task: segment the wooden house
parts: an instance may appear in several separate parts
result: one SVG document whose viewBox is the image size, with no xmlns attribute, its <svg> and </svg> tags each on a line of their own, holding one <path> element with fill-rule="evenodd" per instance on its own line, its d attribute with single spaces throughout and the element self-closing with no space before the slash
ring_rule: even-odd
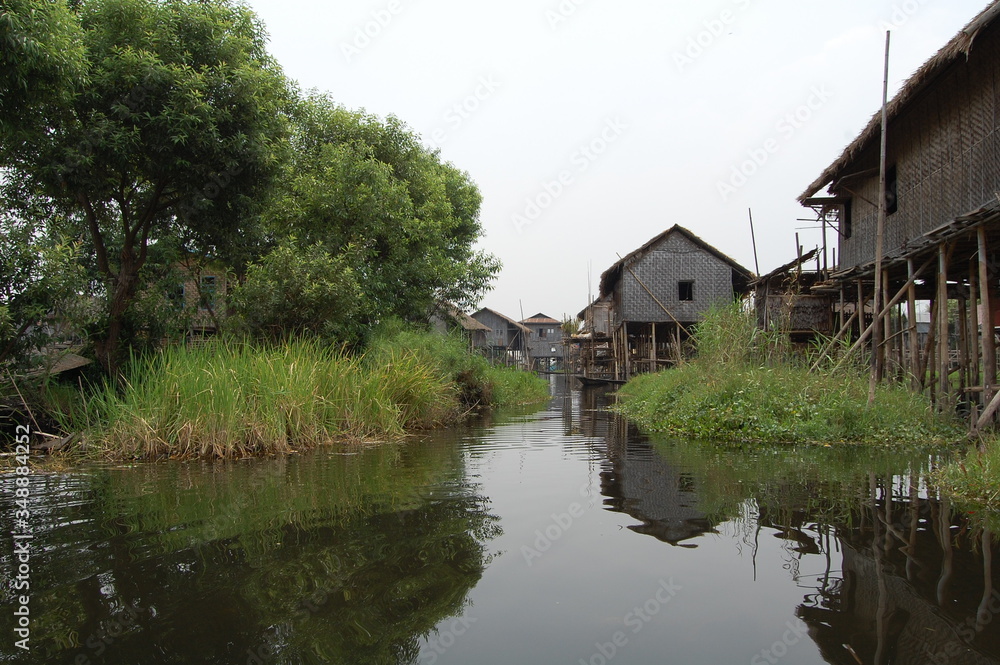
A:
<svg viewBox="0 0 1000 665">
<path fill-rule="evenodd" d="M 470 349 L 484 348 L 488 345 L 491 329 L 451 304 L 445 303 L 438 307 L 436 312 L 430 317 L 430 324 L 433 329 L 443 334 L 448 334 L 458 331 L 467 341 Z"/>
<path fill-rule="evenodd" d="M 177 285 L 166 295 L 178 312 L 180 321 L 184 322 L 186 329 L 186 338 L 189 343 L 198 343 L 216 334 L 226 315 L 226 306 L 229 284 L 229 274 L 224 266 L 215 262 L 202 262 L 192 259 L 175 263 L 175 272 L 178 276 Z"/>
<path fill-rule="evenodd" d="M 809 263 L 818 257 L 819 250 L 815 249 L 757 279 L 753 284 L 755 312 L 758 326 L 763 329 L 779 331 L 788 336 L 792 343 L 805 343 L 815 339 L 819 335 L 832 335 L 833 317 L 833 303 L 829 294 L 811 292 L 812 287 L 827 275 L 821 268 L 812 269 Z"/>
<path fill-rule="evenodd" d="M 993 2 L 912 76 L 887 106 L 884 250 L 882 258 L 883 302 L 893 305 L 880 311 L 886 333 L 879 348 L 890 374 L 908 375 L 922 387 L 935 387 L 946 404 L 958 395 L 992 394 L 996 378 L 994 328 L 997 312 L 997 251 L 1000 247 L 1000 25 L 1000 2 Z M 861 312 L 874 295 L 877 230 L 881 195 L 880 154 L 882 113 L 880 108 L 864 130 L 802 194 L 799 200 L 837 230 L 839 262 L 825 284 L 814 286 L 839 298 L 842 313 L 849 311 L 843 304 L 853 301 Z M 925 348 L 917 348 L 918 335 L 913 334 L 917 300 L 932 300 L 932 338 Z M 957 347 L 949 341 L 949 327 L 962 330 Z M 948 375 L 960 368 L 958 386 L 950 385 Z M 866 326 L 853 324 L 859 335 Z M 957 313 L 949 315 L 949 302 Z"/>
<path fill-rule="evenodd" d="M 539 312 L 532 317 L 519 322 L 530 330 L 526 343 L 529 360 L 531 367 L 536 370 L 553 370 L 561 366 L 564 358 L 564 350 L 562 328 L 562 322 Z"/>
<path fill-rule="evenodd" d="M 528 361 L 527 350 L 527 341 L 531 333 L 530 329 L 518 322 L 494 310 L 488 308 L 484 308 L 472 314 L 472 318 L 489 328 L 482 350 L 491 361 L 513 366 L 526 366 Z"/>
<path fill-rule="evenodd" d="M 613 315 L 611 297 L 599 297 L 577 315 L 581 325 L 578 333 L 572 337 L 570 347 L 574 372 L 585 380 L 592 379 L 601 381 L 614 379 L 614 359 L 612 347 Z"/>
<path fill-rule="evenodd" d="M 675 225 L 617 262 L 601 275 L 601 297 L 610 301 L 615 379 L 625 380 L 638 373 L 655 370 L 680 359 L 682 345 L 704 313 L 716 304 L 732 302 L 734 298 L 746 294 L 753 276 L 751 272 L 685 228 Z"/>
</svg>

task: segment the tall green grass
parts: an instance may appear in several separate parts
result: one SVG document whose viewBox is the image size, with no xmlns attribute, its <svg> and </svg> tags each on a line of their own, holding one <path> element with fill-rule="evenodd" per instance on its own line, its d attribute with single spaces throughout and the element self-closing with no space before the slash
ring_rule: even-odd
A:
<svg viewBox="0 0 1000 665">
<path fill-rule="evenodd" d="M 835 374 L 809 371 L 809 358 L 792 359 L 776 335 L 758 330 L 751 314 L 735 306 L 711 311 L 694 334 L 699 356 L 695 360 L 659 374 L 639 376 L 621 389 L 617 410 L 647 430 L 700 439 L 764 443 L 863 443 L 953 441 L 963 436 L 956 420 L 935 413 L 927 399 L 900 386 L 885 385 L 878 388 L 873 406 L 868 406 L 868 375 L 848 366 Z"/>
<path fill-rule="evenodd" d="M 317 340 L 301 339 L 270 347 L 252 343 L 218 342 L 199 348 L 171 347 L 150 358 L 133 362 L 122 386 L 108 384 L 81 397 L 81 405 L 62 424 L 65 430 L 84 431 L 88 449 L 111 458 L 234 458 L 265 454 L 281 454 L 335 440 L 395 438 L 413 430 L 435 427 L 458 419 L 467 409 L 462 397 L 466 390 L 457 378 L 467 365 L 489 381 L 495 370 L 480 367 L 459 341 L 428 334 L 407 334 L 379 340 L 366 355 L 349 355 Z M 490 404 L 516 403 L 515 395 L 527 395 L 529 391 L 519 386 Z M 491 394 L 503 393 L 490 383 Z"/>
</svg>

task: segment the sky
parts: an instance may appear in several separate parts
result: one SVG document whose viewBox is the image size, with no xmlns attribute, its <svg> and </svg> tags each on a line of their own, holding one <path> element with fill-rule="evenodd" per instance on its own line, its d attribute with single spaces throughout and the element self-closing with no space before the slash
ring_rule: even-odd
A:
<svg viewBox="0 0 1000 665">
<path fill-rule="evenodd" d="M 820 228 L 795 200 L 862 130 L 881 105 L 886 31 L 891 31 L 889 96 L 989 3 L 984 0 L 714 0 L 701 2 L 664 0 L 246 0 L 268 28 L 271 53 L 300 88 L 324 90 L 345 107 L 400 118 L 446 161 L 469 173 L 483 193 L 481 249 L 496 255 L 505 266 L 481 304 L 520 320 L 541 312 L 554 317 L 574 316 L 598 293 L 600 274 L 625 255 L 673 225 L 680 223 L 749 269 L 765 273 L 796 257 L 795 233 L 806 251 L 822 244 Z M 757 247 L 755 258 L 749 220 L 752 211 Z"/>
</svg>

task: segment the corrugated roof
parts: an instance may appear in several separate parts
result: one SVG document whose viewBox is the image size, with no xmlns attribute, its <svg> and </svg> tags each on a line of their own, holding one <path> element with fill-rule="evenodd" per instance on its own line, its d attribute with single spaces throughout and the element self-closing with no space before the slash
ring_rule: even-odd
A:
<svg viewBox="0 0 1000 665">
<path fill-rule="evenodd" d="M 530 334 L 531 330 L 525 326 L 509 317 L 489 308 L 482 308 L 471 316 L 485 312 L 488 312 L 496 316 L 519 329 L 525 333 Z"/>
<path fill-rule="evenodd" d="M 992 24 L 1000 12 L 1000 0 L 994 0 L 946 45 L 914 73 L 890 102 L 887 108 L 887 116 L 890 123 L 904 111 L 917 95 L 929 86 L 952 65 L 963 57 L 967 58 L 980 31 Z M 860 155 L 872 142 L 881 140 L 881 108 L 879 108 L 861 134 L 845 148 L 841 155 L 818 177 L 798 199 L 801 203 L 811 197 L 833 181 L 839 173 Z"/>
</svg>

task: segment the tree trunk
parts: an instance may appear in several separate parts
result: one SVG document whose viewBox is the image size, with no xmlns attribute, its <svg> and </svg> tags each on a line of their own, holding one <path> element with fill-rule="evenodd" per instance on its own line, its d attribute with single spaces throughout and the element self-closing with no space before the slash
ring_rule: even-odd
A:
<svg viewBox="0 0 1000 665">
<path fill-rule="evenodd" d="M 120 271 L 110 277 L 109 315 L 107 334 L 104 339 L 96 342 L 95 349 L 98 360 L 107 373 L 116 380 L 121 379 L 121 337 L 126 313 L 136 293 L 138 285 L 138 274 L 143 262 L 135 254 L 133 248 L 127 247 L 122 250 Z"/>
</svg>

